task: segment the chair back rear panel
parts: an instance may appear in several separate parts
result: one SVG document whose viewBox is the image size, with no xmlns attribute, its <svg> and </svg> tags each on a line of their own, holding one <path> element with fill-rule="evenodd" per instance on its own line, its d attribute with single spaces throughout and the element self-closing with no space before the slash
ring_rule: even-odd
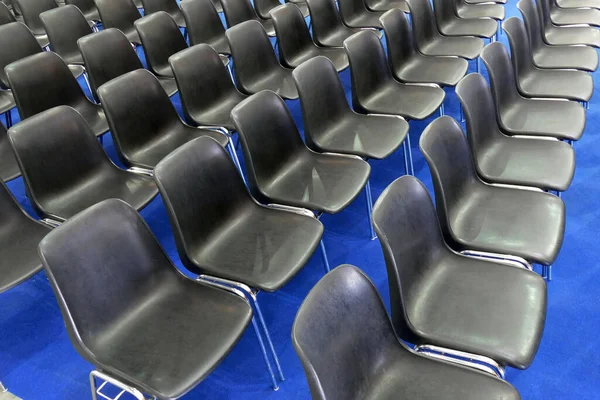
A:
<svg viewBox="0 0 600 400">
<path fill-rule="evenodd" d="M 422 46 L 430 40 L 436 35 L 437 25 L 431 3 L 427 0 L 406 0 L 410 11 L 412 27 L 417 45 Z"/>
<path fill-rule="evenodd" d="M 258 17 L 253 7 L 249 0 L 221 0 L 226 22 L 228 28 L 230 28 L 245 21 L 257 19 Z"/>
<path fill-rule="evenodd" d="M 76 42 L 80 38 L 93 33 L 91 28 L 79 8 L 73 5 L 65 5 L 65 6 L 44 12 L 40 17 L 44 25 L 50 41 L 52 50 L 62 56 L 80 53 Z"/>
<path fill-rule="evenodd" d="M 325 37 L 335 30 L 335 28 L 341 25 L 342 21 L 337 8 L 335 0 L 307 0 L 308 7 L 310 12 L 312 27 L 313 37 L 316 43 L 320 43 L 319 37 Z"/>
<path fill-rule="evenodd" d="M 388 52 L 390 65 L 396 68 L 400 67 L 411 57 L 414 52 L 414 43 L 412 33 L 406 17 L 400 9 L 392 9 L 384 14 L 380 19 L 385 33 L 386 47 Z"/>
<path fill-rule="evenodd" d="M 280 59 L 284 65 L 289 65 L 288 59 L 290 62 L 295 55 L 299 54 L 306 49 L 314 45 L 304 18 L 298 6 L 292 3 L 288 3 L 278 7 L 272 12 L 273 22 L 279 42 L 278 47 Z"/>
<path fill-rule="evenodd" d="M 53 0 L 13 0 L 17 3 L 23 17 L 24 22 L 35 35 L 43 35 L 46 33 L 44 27 L 40 18 L 40 14 L 44 12 L 58 7 L 57 3 Z"/>
<path fill-rule="evenodd" d="M 494 98 L 497 110 L 503 109 L 512 103 L 520 97 L 517 91 L 515 72 L 514 71 L 510 56 L 505 46 L 499 42 L 494 42 L 486 46 L 481 53 L 481 58 L 485 65 L 487 70 L 491 87 L 494 94 Z"/>
<path fill-rule="evenodd" d="M 0 2 L 0 25 L 2 25 L 7 24 L 12 22 L 16 22 L 16 18 L 15 17 L 12 13 L 7 6 L 7 5 L 2 2 Z"/>
<path fill-rule="evenodd" d="M 29 29 L 23 23 L 17 22 L 12 23 L 0 26 L 0 86 L 4 89 L 10 89 L 10 84 L 5 72 L 5 67 L 11 63 L 37 53 L 41 53 L 43 50 Z"/>
<path fill-rule="evenodd" d="M 511 54 L 511 59 L 517 76 L 523 76 L 533 69 L 531 50 L 528 36 L 523 23 L 521 20 L 515 17 L 511 17 L 503 23 L 504 30 L 507 36 L 509 42 Z"/>
<path fill-rule="evenodd" d="M 132 0 L 94 0 L 95 2 L 101 17 L 104 28 L 116 28 L 125 31 L 131 28 L 137 19 L 142 18 L 137 8 Z"/>
<path fill-rule="evenodd" d="M 537 10 L 533 0 L 521 0 L 517 3 L 517 7 L 520 11 L 522 15 L 525 26 L 527 30 L 530 43 L 532 49 L 538 48 L 543 45 L 542 40 L 542 30 L 540 22 L 540 18 Z"/>
<path fill-rule="evenodd" d="M 218 13 L 211 0 L 186 0 L 181 3 L 181 7 L 187 27 L 190 42 L 190 46 L 205 43 L 209 43 L 216 38 L 224 34 L 225 30 Z"/>
</svg>

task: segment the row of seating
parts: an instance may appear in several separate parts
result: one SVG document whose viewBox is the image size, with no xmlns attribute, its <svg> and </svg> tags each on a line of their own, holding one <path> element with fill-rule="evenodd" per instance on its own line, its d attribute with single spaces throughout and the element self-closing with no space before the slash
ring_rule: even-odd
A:
<svg viewBox="0 0 600 400">
<path fill-rule="evenodd" d="M 200 286 L 179 275 L 132 206 L 138 210 L 158 192 L 151 177 L 128 174 L 146 189 L 141 201 L 125 199 L 130 204 L 101 198 L 124 197 L 95 183 L 106 183 L 123 188 L 124 172 L 108 162 L 83 115 L 64 105 L 41 110 L 9 130 L 9 137 L 25 179 L 32 203 L 87 209 L 78 215 L 66 212 L 62 219 L 36 205 L 36 211 L 55 221 L 69 220 L 41 241 L 40 253 L 78 350 L 102 371 L 93 374 L 107 381 L 116 376 L 121 382 L 160 398 L 179 397 L 201 381 L 231 349 L 252 321 L 275 388 L 277 384 L 266 350 L 270 352 L 281 380 L 283 375 L 256 299 L 258 291 L 276 291 L 299 271 L 319 244 L 324 228 L 314 215 L 342 210 L 368 183 L 370 166 L 358 157 L 321 154 L 310 151 L 335 151 L 374 159 L 391 153 L 403 143 L 409 129 L 403 118 L 355 114 L 348 106 L 333 62 L 320 56 L 300 64 L 289 77 L 299 93 L 306 127 L 306 148 L 283 100 L 277 94 L 257 88 L 230 105 L 232 130 L 240 133 L 251 198 L 224 147 L 231 139 L 207 131 L 202 138 L 191 140 L 199 130 L 181 123 L 158 80 L 147 71 L 133 70 L 98 87 L 97 93 L 122 155 L 128 133 L 137 133 L 138 142 L 130 141 L 131 156 L 147 156 L 166 139 L 172 147 L 139 168 L 154 167 L 154 180 L 166 205 L 182 262 L 199 277 Z M 432 343 L 482 355 L 489 371 L 501 377 L 505 364 L 524 369 L 530 363 L 539 343 L 545 315 L 545 286 L 540 277 L 513 266 L 519 264 L 530 270 L 530 261 L 551 265 L 559 250 L 564 232 L 564 204 L 555 195 L 489 186 L 478 180 L 467 143 L 457 122 L 447 117 L 436 120 L 424 133 L 420 144 L 433 173 L 443 238 L 455 249 L 479 250 L 479 257 L 491 252 L 518 255 L 504 258 L 513 268 L 494 272 L 496 280 L 524 286 L 509 322 L 523 331 L 519 339 L 499 320 L 500 332 L 477 331 L 481 318 L 438 334 L 410 341 L 420 345 Z M 379 39 L 373 32 L 359 32 L 344 42 L 351 68 L 354 108 L 361 113 L 374 112 L 417 118 L 432 114 L 444 100 L 443 90 L 429 86 L 413 87 L 395 82 Z M 519 398 L 513 388 L 495 378 L 417 357 L 428 369 L 454 378 L 455 398 L 481 398 L 481 393 L 490 393 L 492 398 Z M 502 72 L 513 71 L 505 49 L 501 44 L 492 44 L 483 51 L 501 121 L 500 97 L 493 80 L 518 91 L 515 77 Z M 89 287 L 101 278 L 112 281 L 125 264 L 134 277 L 110 288 L 118 307 L 101 318 L 95 316 L 106 303 L 106 291 Z M 469 114 L 467 96 L 470 86 L 492 98 L 480 76 L 470 75 L 459 84 L 471 139 L 478 113 Z M 12 81 L 34 56 L 39 64 L 52 59 L 53 68 L 67 71 L 56 54 L 42 53 L 9 65 L 6 71 L 21 111 L 18 90 Z M 388 260 L 395 256 L 385 224 L 393 213 L 407 223 L 401 211 L 384 210 L 380 220 L 375 206 L 374 221 Z M 233 86 L 216 51 L 201 44 L 171 57 L 170 65 L 177 76 L 174 60 L 185 53 L 203 52 L 203 57 Z M 386 142 L 369 136 L 375 157 L 353 144 L 344 126 L 363 126 L 365 137 L 379 131 Z M 74 167 L 60 179 L 53 175 L 60 164 L 49 157 L 43 166 L 35 165 L 46 151 L 61 153 Z M 228 40 L 237 30 L 240 40 L 253 29 L 267 38 L 259 22 L 248 21 L 227 31 Z M 124 360 L 121 355 L 151 344 L 158 350 L 135 360 Z M 449 254 L 445 260 L 432 262 L 448 270 L 464 259 L 440 245 Z M 480 221 L 494 221 L 481 236 L 473 240 L 469 229 Z M 157 126 L 167 127 L 155 141 L 141 135 L 140 122 L 156 133 Z M 392 30 L 406 22 L 401 11 L 389 11 Z M 245 60 L 260 61 L 257 57 L 238 60 L 232 45 L 237 85 Z M 396 99 L 411 96 L 402 113 L 388 106 Z M 425 325 L 436 324 L 433 308 L 419 316 Z M 427 93 L 439 93 L 440 104 L 428 108 Z M 455 305 L 462 319 L 465 302 L 478 301 L 467 295 Z M 432 298 L 426 293 L 420 293 L 408 309 Z M 183 301 L 191 307 L 174 316 L 172 308 Z M 481 345 L 482 339 L 505 343 L 494 348 Z M 174 324 L 166 329 L 159 323 L 167 314 Z M 536 224 L 544 224 L 544 236 L 533 235 Z M 525 212 L 517 217 L 510 212 L 515 203 Z M 207 326 L 215 327 L 198 341 L 198 332 Z M 74 286 L 74 273 L 90 278 Z M 402 178 L 422 198 L 412 178 Z M 242 296 L 246 301 L 218 290 L 214 286 Z M 201 68 L 201 63 L 187 62 L 188 69 Z M 431 200 L 428 208 L 417 207 L 431 218 Z M 498 314 L 481 306 L 480 315 Z M 532 166 L 523 170 L 535 173 L 546 172 Z M 166 374 L 175 364 L 180 375 Z M 207 317 L 190 323 L 190 316 L 202 315 Z M 431 227 L 431 221 L 408 226 Z M 125 308 L 144 312 L 124 315 Z M 433 385 L 428 389 L 439 395 L 441 388 Z M 430 345 L 418 351 L 434 354 Z M 84 270 L 78 260 L 91 260 Z M 81 172 L 82 179 L 74 178 L 72 170 Z M 432 284 L 451 284 L 441 278 Z M 418 232 L 402 232 L 414 239 Z M 450 314 L 442 323 L 458 319 Z M 267 57 L 278 61 L 270 48 Z M 573 175 L 560 183 L 567 187 Z M 433 239 L 430 230 L 420 236 Z M 445 387 L 445 399 L 454 395 Z M 38 188 L 48 196 L 35 196 Z M 286 206 L 260 206 L 277 202 Z M 99 267 L 108 272 L 98 278 Z M 218 309 L 228 309 L 226 319 Z M 28 80 L 42 79 L 28 73 Z M 334 108 L 341 118 L 332 118 Z M 418 218 L 420 212 L 406 211 Z M 326 385 L 336 385 L 330 377 Z M 189 130 L 190 137 L 178 132 Z M 249 271 L 248 260 L 255 260 Z"/>
</svg>

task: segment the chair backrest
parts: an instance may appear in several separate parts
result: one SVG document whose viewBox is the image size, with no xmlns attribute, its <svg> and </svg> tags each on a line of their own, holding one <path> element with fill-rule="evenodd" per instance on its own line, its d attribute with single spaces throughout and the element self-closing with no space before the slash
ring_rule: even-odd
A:
<svg viewBox="0 0 600 400">
<path fill-rule="evenodd" d="M 438 35 L 436 19 L 429 0 L 406 0 L 410 11 L 412 28 L 417 47 L 424 47 L 428 41 Z"/>
<path fill-rule="evenodd" d="M 127 31 L 134 28 L 134 22 L 142 16 L 132 0 L 94 0 L 100 15 L 102 22 L 104 28 L 116 28 L 122 31 Z"/>
<path fill-rule="evenodd" d="M 543 27 L 547 25 L 552 24 L 550 16 L 550 9 L 547 0 L 537 0 L 535 1 L 540 19 L 541 26 Z"/>
<path fill-rule="evenodd" d="M 200 44 L 191 47 L 170 57 L 169 61 L 176 79 L 183 110 L 187 120 L 193 120 L 189 114 L 198 114 L 213 107 L 217 104 L 229 98 L 242 96 L 237 90 L 219 56 L 213 48 L 206 44 Z"/>
<path fill-rule="evenodd" d="M 315 46 L 310 35 L 310 32 L 306 24 L 303 14 L 296 4 L 292 3 L 287 3 L 274 9 L 271 13 L 276 34 L 278 41 L 278 49 L 280 61 L 286 66 L 291 67 L 291 62 L 295 56 L 311 46 Z"/>
<path fill-rule="evenodd" d="M 270 12 L 274 9 L 282 5 L 278 0 L 254 0 L 253 2 L 255 11 L 260 18 L 267 19 L 271 18 Z"/>
<path fill-rule="evenodd" d="M 539 15 L 533 0 L 521 0 L 517 3 L 517 7 L 522 15 L 525 26 L 527 30 L 530 45 L 533 50 L 543 45 L 542 37 L 543 33 Z"/>
<path fill-rule="evenodd" d="M 221 0 L 226 22 L 228 28 L 232 28 L 232 27 L 245 21 L 252 20 L 257 20 L 258 16 L 252 5 L 249 0 Z"/>
<path fill-rule="evenodd" d="M 187 48 L 187 44 L 177 24 L 169 14 L 163 11 L 159 11 L 146 16 L 136 21 L 135 26 L 140 37 L 145 52 L 148 68 L 156 74 L 164 76 L 172 77 L 173 74 L 168 62 L 169 57 L 178 52 Z"/>
<path fill-rule="evenodd" d="M 339 11 L 342 21 L 346 22 L 350 21 L 357 16 L 362 15 L 369 12 L 363 0 L 338 0 L 338 7 Z"/>
<path fill-rule="evenodd" d="M 79 8 L 73 5 L 66 5 L 45 12 L 40 15 L 42 21 L 47 32 L 51 47 L 53 51 L 64 57 L 80 53 L 77 44 L 77 40 L 85 36 L 94 33 Z"/>
<path fill-rule="evenodd" d="M 107 345 L 102 343 L 106 333 L 114 333 L 114 323 L 127 314 L 135 310 L 156 294 L 159 286 L 171 284 L 179 275 L 145 222 L 132 207 L 120 200 L 110 199 L 91 206 L 52 231 L 40 243 L 39 252 L 43 265 L 60 307 L 71 341 L 83 357 L 90 361 L 97 361 L 94 351 Z"/>
<path fill-rule="evenodd" d="M 98 93 L 120 156 L 125 158 L 125 164 L 130 165 L 129 157 L 137 151 L 147 147 L 151 143 L 160 141 L 173 127 L 182 123 L 175 109 L 168 96 L 155 76 L 147 70 L 139 69 L 113 79 L 100 87 Z"/>
<path fill-rule="evenodd" d="M 26 190 L 32 204 L 40 214 L 44 215 L 43 206 L 49 200 L 63 193 L 67 193 L 75 187 L 91 181 L 97 176 L 101 174 L 110 163 L 100 144 L 84 118 L 73 108 L 66 106 L 60 106 L 48 110 L 19 123 L 9 129 L 9 138 L 28 190 Z"/>
<path fill-rule="evenodd" d="M 456 10 L 455 9 L 454 0 L 432 0 L 433 6 L 434 14 L 438 23 L 442 21 L 451 21 L 455 15 Z"/>
<path fill-rule="evenodd" d="M 44 27 L 40 18 L 40 14 L 48 10 L 59 7 L 54 0 L 14 0 L 18 5 L 23 17 L 24 22 L 35 35 L 42 35 L 46 34 Z"/>
<path fill-rule="evenodd" d="M 362 31 L 353 35 L 344 41 L 344 45 L 349 61 L 351 73 L 352 91 L 352 95 L 355 109 L 361 109 L 360 100 L 365 99 L 388 82 L 393 79 L 387 59 L 382 45 L 377 35 L 372 31 Z"/>
<path fill-rule="evenodd" d="M 357 400 L 366 398 L 367 392 L 383 372 L 380 367 L 384 360 L 398 356 L 398 350 L 401 346 L 395 335 L 383 303 L 373 283 L 356 267 L 349 265 L 342 265 L 333 270 L 320 280 L 310 291 L 297 313 L 292 330 L 292 341 L 297 354 L 301 361 L 306 375 L 313 400 Z"/>
<path fill-rule="evenodd" d="M 148 16 L 149 15 L 161 11 L 167 12 L 169 14 L 174 14 L 179 12 L 179 7 L 176 0 L 141 0 L 143 7 L 144 11 L 144 15 Z"/>
<path fill-rule="evenodd" d="M 316 43 L 322 45 L 321 38 L 325 38 L 334 31 L 338 27 L 343 25 L 335 0 L 306 0 L 309 10 L 311 18 L 313 38 Z"/>
<path fill-rule="evenodd" d="M 176 241 L 179 254 L 185 266 L 200 273 L 191 258 L 189 246 L 204 244 L 227 223 L 234 220 L 253 202 L 236 168 L 227 153 L 218 142 L 208 137 L 203 137 L 184 144 L 162 160 L 155 168 L 154 176 L 167 210 Z"/>
<path fill-rule="evenodd" d="M 96 100 L 98 100 L 97 89 L 103 84 L 114 78 L 134 70 L 144 68 L 135 51 L 126 36 L 119 30 L 115 28 L 109 28 L 85 37 L 78 40 L 78 46 L 84 60 L 90 84 L 92 94 Z"/>
<path fill-rule="evenodd" d="M 214 6 L 211 0 L 184 0 L 181 4 L 181 8 L 187 27 L 188 35 L 191 46 L 203 43 L 211 44 L 217 39 L 221 37 L 225 34 L 225 29 L 217 11 Z"/>
<path fill-rule="evenodd" d="M 66 105 L 77 108 L 80 103 L 88 101 L 82 89 L 66 64 L 55 52 L 42 52 L 12 63 L 5 68 L 6 73 L 22 120 L 57 106 Z"/>
<path fill-rule="evenodd" d="M 242 142 L 246 169 L 250 189 L 255 198 L 262 202 L 267 201 L 258 189 L 276 175 L 280 169 L 289 163 L 302 151 L 307 150 L 302 140 L 291 114 L 284 101 L 276 93 L 269 91 L 262 91 L 241 102 L 231 111 L 231 117 Z"/>
<path fill-rule="evenodd" d="M 73 5 L 80 9 L 80 10 L 84 15 L 87 13 L 93 12 L 97 12 L 96 6 L 94 0 L 65 0 L 65 4 L 68 5 Z"/>
<path fill-rule="evenodd" d="M 484 77 L 477 73 L 472 73 L 462 79 L 456 87 L 456 93 L 461 103 L 465 115 L 467 130 L 467 135 L 473 154 L 479 154 L 479 151 L 489 147 L 487 144 L 494 140 L 494 137 L 499 137 L 503 135 L 498 126 L 494 101 L 489 87 Z"/>
<path fill-rule="evenodd" d="M 420 148 L 428 164 L 432 177 L 435 194 L 437 213 L 445 238 L 450 239 L 447 214 L 451 214 L 451 209 L 455 209 L 469 192 L 473 185 L 481 184 L 476 175 L 468 143 L 458 122 L 447 116 L 436 118 L 423 132 L 420 139 Z"/>
<path fill-rule="evenodd" d="M 262 25 L 256 20 L 247 21 L 228 29 L 226 35 L 232 52 L 232 56 L 234 63 L 234 72 L 238 86 L 248 93 L 247 84 L 256 80 L 270 71 L 280 67 L 280 66 L 268 36 Z"/>
<path fill-rule="evenodd" d="M 494 42 L 487 45 L 481 53 L 481 59 L 484 63 L 487 69 L 490 83 L 494 96 L 495 105 L 499 115 L 499 110 L 503 108 L 519 97 L 517 90 L 515 75 L 509 54 L 505 46 L 500 42 Z"/>
<path fill-rule="evenodd" d="M 419 180 L 411 176 L 404 176 L 397 179 L 388 186 L 379 197 L 373 209 L 373 222 L 383 251 L 386 264 L 389 288 L 392 319 L 397 334 L 403 339 L 409 341 L 416 339 L 409 326 L 404 303 L 404 296 L 415 295 L 414 291 L 419 285 L 429 269 L 436 264 L 436 260 L 447 251 L 437 217 L 435 208 L 427 190 Z"/>
<path fill-rule="evenodd" d="M 314 142 L 328 132 L 330 127 L 335 126 L 344 116 L 353 113 L 346 98 L 344 89 L 335 67 L 329 59 L 323 56 L 318 56 L 303 63 L 293 71 L 293 77 L 299 94 L 304 124 L 305 141 L 314 150 Z"/>
<path fill-rule="evenodd" d="M 30 30 L 23 24 L 19 22 L 15 22 L 0 26 L 0 86 L 4 89 L 10 89 L 10 84 L 5 72 L 5 67 L 13 62 L 43 51 L 41 47 Z"/>
<path fill-rule="evenodd" d="M 12 22 L 16 22 L 16 18 L 15 17 L 9 9 L 6 4 L 0 2 L 0 25 L 2 25 L 7 24 Z"/>
<path fill-rule="evenodd" d="M 522 21 L 516 17 L 511 17 L 503 23 L 503 28 L 508 38 L 511 52 L 511 58 L 516 75 L 519 76 L 524 74 L 530 71 L 534 68 L 533 63 L 529 39 L 524 25 Z"/>
<path fill-rule="evenodd" d="M 415 45 L 413 36 L 407 19 L 404 13 L 399 9 L 392 9 L 383 14 L 380 19 L 385 35 L 387 49 L 389 58 L 389 62 L 392 68 L 399 68 L 412 56 L 415 51 Z"/>
</svg>

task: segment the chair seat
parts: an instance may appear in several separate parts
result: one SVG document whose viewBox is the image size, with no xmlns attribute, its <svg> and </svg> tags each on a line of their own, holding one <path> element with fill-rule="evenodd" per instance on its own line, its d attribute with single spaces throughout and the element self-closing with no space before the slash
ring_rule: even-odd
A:
<svg viewBox="0 0 600 400">
<path fill-rule="evenodd" d="M 457 15 L 462 18 L 492 18 L 496 20 L 504 20 L 505 16 L 505 10 L 503 6 L 499 4 L 482 4 L 476 5 L 461 3 L 457 8 Z"/>
<path fill-rule="evenodd" d="M 137 308 L 124 315 L 115 325 L 94 342 L 95 346 L 91 349 L 95 356 L 95 364 L 111 366 L 105 370 L 126 382 L 136 382 L 139 388 L 161 398 L 178 398 L 204 379 L 235 345 L 252 319 L 252 308 L 241 298 L 225 291 L 199 284 L 182 277 L 174 280 L 172 276 L 156 284 L 156 289 L 149 291 L 146 301 L 137 303 Z"/>
<path fill-rule="evenodd" d="M 21 175 L 21 172 L 17 163 L 14 153 L 5 132 L 0 138 L 0 179 L 5 182 L 9 181 Z"/>
<path fill-rule="evenodd" d="M 484 38 L 491 38 L 496 32 L 498 25 L 496 21 L 488 18 L 478 19 L 465 19 L 456 17 L 458 18 L 438 24 L 440 33 L 446 36 L 474 36 Z"/>
<path fill-rule="evenodd" d="M 323 56 L 329 59 L 333 64 L 338 72 L 347 68 L 349 64 L 348 58 L 344 49 L 342 48 L 335 48 L 311 46 L 304 49 L 301 53 L 297 54 L 289 60 L 290 66 L 294 68 L 306 61 L 318 56 Z"/>
<path fill-rule="evenodd" d="M 168 14 L 173 18 L 178 27 L 182 28 L 186 28 L 186 24 L 185 19 L 182 12 L 178 9 L 173 12 Z"/>
<path fill-rule="evenodd" d="M 85 72 L 85 68 L 81 65 L 70 64 L 68 66 L 73 75 L 76 79 L 83 75 Z"/>
<path fill-rule="evenodd" d="M 207 42 L 212 48 L 220 54 L 226 55 L 230 55 L 231 54 L 231 50 L 230 49 L 229 44 L 225 35 L 222 35 Z"/>
<path fill-rule="evenodd" d="M 103 110 L 101 106 L 87 101 L 87 102 L 73 106 L 84 118 L 96 136 L 100 136 L 109 131 L 109 127 Z"/>
<path fill-rule="evenodd" d="M 141 45 L 141 40 L 137 31 L 134 27 L 130 27 L 132 28 L 122 31 L 130 42 L 136 45 Z"/>
<path fill-rule="evenodd" d="M 98 10 L 94 7 L 94 8 L 83 13 L 86 20 L 91 21 L 96 21 L 100 22 L 101 20 Z"/>
<path fill-rule="evenodd" d="M 547 290 L 543 278 L 534 272 L 463 256 L 448 251 L 436 260 L 436 264 L 420 282 L 415 291 L 416 296 L 406 298 L 406 311 L 412 330 L 416 332 L 421 344 L 431 344 L 489 357 L 503 365 L 524 369 L 531 365 L 541 340 L 546 316 Z"/>
<path fill-rule="evenodd" d="M 215 106 L 211 108 L 202 110 L 188 110 L 189 115 L 191 118 L 193 123 L 197 125 L 214 126 L 223 127 L 229 131 L 235 131 L 235 126 L 234 126 L 230 115 L 233 108 L 243 100 L 246 96 L 240 95 L 238 96 L 229 96 L 218 103 L 215 103 Z"/>
<path fill-rule="evenodd" d="M 558 6 L 565 9 L 572 8 L 593 8 L 600 9 L 600 0 L 556 0 Z"/>
<path fill-rule="evenodd" d="M 157 195 L 158 190 L 152 178 L 144 175 L 140 175 L 125 171 L 114 166 L 109 170 L 105 170 L 95 179 L 87 181 L 77 188 L 76 192 L 72 190 L 48 199 L 37 199 L 43 212 L 52 218 L 59 221 L 63 221 L 73 216 L 79 212 L 103 200 L 112 198 L 121 199 L 137 210 L 141 210 Z"/>
<path fill-rule="evenodd" d="M 367 182 L 370 174 L 370 166 L 364 161 L 354 158 L 331 155 L 325 155 L 306 151 L 298 158 L 290 162 L 276 174 L 276 178 L 266 182 L 260 182 L 263 194 L 277 203 L 301 207 L 320 212 L 333 214 L 339 212 L 354 200 L 359 194 Z"/>
<path fill-rule="evenodd" d="M 42 264 L 37 252 L 37 248 L 39 243 L 50 230 L 50 228 L 42 224 L 25 217 L 18 221 L 14 221 L 10 226 L 3 226 L 0 238 L 3 244 L 0 248 L 0 256 L 2 261 L 0 264 L 0 294 L 28 279 L 42 269 Z"/>
<path fill-rule="evenodd" d="M 565 226 L 565 206 L 561 199 L 556 196 L 546 193 L 478 184 L 470 186 L 471 191 L 455 209 L 451 209 L 448 213 L 452 237 L 461 249 L 467 249 L 519 256 L 533 263 L 551 265 L 556 258 L 563 242 Z"/>
<path fill-rule="evenodd" d="M 264 90 L 269 90 L 274 92 L 283 98 L 289 100 L 293 100 L 299 97 L 292 75 L 293 70 L 281 67 L 273 70 L 269 73 L 262 76 L 258 80 L 247 83 L 248 88 L 245 88 L 249 94 L 257 93 Z"/>
<path fill-rule="evenodd" d="M 289 1 L 290 3 L 294 3 L 300 10 L 302 14 L 305 18 L 310 16 L 310 12 L 307 4 L 306 1 Z"/>
<path fill-rule="evenodd" d="M 44 34 L 45 35 L 35 35 L 36 40 L 37 40 L 39 45 L 43 48 L 44 48 L 50 45 L 48 36 Z"/>
<path fill-rule="evenodd" d="M 501 109 L 499 119 L 502 130 L 509 134 L 517 135 L 549 136 L 569 140 L 578 140 L 582 136 L 586 122 L 585 109 L 580 105 L 571 101 L 545 100 L 540 100 L 519 98 L 518 101 L 513 102 L 506 108 Z"/>
<path fill-rule="evenodd" d="M 267 208 L 259 205 L 245 207 L 243 215 L 234 217 L 195 249 L 189 249 L 191 259 L 199 268 L 209 274 L 246 283 L 252 287 L 264 291 L 272 292 L 278 290 L 293 278 L 303 267 L 310 258 L 319 244 L 324 230 L 323 225 L 315 218 Z"/>
<path fill-rule="evenodd" d="M 488 182 L 537 187 L 546 190 L 565 191 L 571 184 L 575 169 L 575 153 L 572 147 L 565 142 L 500 136 L 499 140 L 495 140 L 478 153 L 476 165 L 478 174 L 484 180 Z"/>
<path fill-rule="evenodd" d="M 340 23 L 336 28 L 331 30 L 324 36 L 319 36 L 318 43 L 323 46 L 332 47 L 342 47 L 344 40 L 356 33 L 360 32 L 362 30 L 358 28 L 350 28 Z"/>
<path fill-rule="evenodd" d="M 262 25 L 268 36 L 274 37 L 275 35 L 275 29 L 273 23 L 271 19 L 258 19 L 258 20 Z"/>
<path fill-rule="evenodd" d="M 207 136 L 212 138 L 218 142 L 221 146 L 226 147 L 228 143 L 228 138 L 223 134 L 216 131 L 191 127 L 179 123 L 175 128 L 170 130 L 167 134 L 161 135 L 159 139 L 136 151 L 125 155 L 132 166 L 148 169 L 153 169 L 163 158 L 182 145 L 196 138 Z"/>
<path fill-rule="evenodd" d="M 156 76 L 159 81 L 161 85 L 169 97 L 173 96 L 178 90 L 177 84 L 175 79 L 170 77 Z"/>
<path fill-rule="evenodd" d="M 540 48 L 534 49 L 532 54 L 535 65 L 540 68 L 555 69 L 575 69 L 592 72 L 596 71 L 598 64 L 598 54 L 594 48 L 587 46 L 545 46 Z"/>
<path fill-rule="evenodd" d="M 590 25 L 600 27 L 600 10 L 591 8 L 593 9 L 554 9 L 551 13 L 551 19 L 554 24 L 559 25 Z"/>
<path fill-rule="evenodd" d="M 379 12 L 372 11 L 367 13 L 367 12 L 357 15 L 353 15 L 352 18 L 346 21 L 345 22 L 348 27 L 355 28 L 369 28 L 382 29 L 382 25 L 379 19 L 383 13 Z"/>
<path fill-rule="evenodd" d="M 0 90 L 0 114 L 2 114 L 16 107 L 16 105 L 12 92 L 7 90 Z"/>
<path fill-rule="evenodd" d="M 318 137 L 312 139 L 321 151 L 358 155 L 365 158 L 374 159 L 384 159 L 399 148 L 408 133 L 409 126 L 405 120 L 390 116 L 379 116 L 355 114 L 350 114 L 345 118 L 332 126 L 329 130 Z"/>
<path fill-rule="evenodd" d="M 520 395 L 508 383 L 492 376 L 475 370 L 446 362 L 442 362 L 399 349 L 395 354 L 387 355 L 385 365 L 378 365 L 384 373 L 378 374 L 375 381 L 369 383 L 369 387 L 364 394 L 355 399 L 374 400 L 398 400 L 400 395 L 407 399 L 418 400 L 442 399 L 447 400 L 520 400 Z"/>
<path fill-rule="evenodd" d="M 468 59 L 474 59 L 478 57 L 482 50 L 484 45 L 482 39 L 473 37 L 445 37 L 437 36 L 427 43 L 426 45 L 419 49 L 423 54 L 433 56 L 456 56 Z"/>
<path fill-rule="evenodd" d="M 61 56 L 66 63 L 70 65 L 79 65 L 83 66 L 84 62 L 83 57 L 79 51 L 68 54 L 61 54 Z"/>
<path fill-rule="evenodd" d="M 366 99 L 361 99 L 361 106 L 371 113 L 401 115 L 406 118 L 420 120 L 426 118 L 438 109 L 443 102 L 445 97 L 445 93 L 440 87 L 409 84 L 403 84 L 395 81 L 391 81 L 383 88 L 382 88 Z"/>
<path fill-rule="evenodd" d="M 425 56 L 420 53 L 414 52 L 411 58 L 393 71 L 396 78 L 401 81 L 409 83 L 434 83 L 443 86 L 455 86 L 466 73 L 468 69 L 468 62 L 464 59 L 456 57 L 437 57 Z"/>
<path fill-rule="evenodd" d="M 472 4 L 479 5 L 483 3 L 490 3 L 490 1 L 486 0 L 463 0 L 468 4 Z M 507 2 L 507 0 L 494 0 L 491 2 L 498 4 L 506 4 Z"/>
<path fill-rule="evenodd" d="M 407 4 L 405 0 L 372 0 L 365 3 L 368 9 L 372 11 L 376 11 L 383 12 L 393 9 L 397 8 L 401 10 L 405 13 L 409 13 L 410 11 Z"/>
<path fill-rule="evenodd" d="M 594 87 L 593 78 L 589 73 L 582 71 L 549 70 L 533 69 L 524 76 L 518 76 L 519 89 L 522 94 L 528 97 L 551 98 L 563 98 L 578 101 L 589 101 L 593 93 Z"/>
<path fill-rule="evenodd" d="M 586 45 L 598 48 L 600 48 L 600 31 L 594 27 L 584 26 L 561 27 L 551 26 L 547 26 L 545 29 L 545 36 L 547 44 L 556 45 Z"/>
</svg>

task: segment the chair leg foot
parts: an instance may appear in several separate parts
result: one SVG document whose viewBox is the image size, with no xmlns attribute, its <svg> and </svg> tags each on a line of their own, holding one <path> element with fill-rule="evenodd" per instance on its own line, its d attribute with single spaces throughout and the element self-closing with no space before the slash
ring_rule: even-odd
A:
<svg viewBox="0 0 600 400">
<path fill-rule="evenodd" d="M 330 272 L 330 267 L 323 239 L 321 239 L 320 243 L 320 247 L 322 255 L 323 261 L 326 271 L 326 273 Z"/>
<path fill-rule="evenodd" d="M 261 311 L 260 307 L 255 294 L 251 294 L 256 312 L 258 316 L 260 325 L 261 325 L 268 345 L 272 354 L 276 368 L 277 368 L 281 381 L 285 380 L 280 364 L 278 357 L 275 351 L 274 346 L 272 341 Z"/>
<path fill-rule="evenodd" d="M 256 334 L 263 357 L 273 384 L 273 390 L 275 391 L 280 390 L 276 380 L 271 364 L 269 360 L 265 346 L 256 321 L 255 316 L 252 319 L 252 324 Z"/>
<path fill-rule="evenodd" d="M 369 181 L 368 180 L 365 186 L 365 192 L 366 200 L 368 215 L 370 232 L 370 236 L 371 240 L 373 240 L 377 239 L 377 236 L 374 230 L 372 218 L 372 205 L 373 207 L 372 199 L 372 195 Z"/>
</svg>

